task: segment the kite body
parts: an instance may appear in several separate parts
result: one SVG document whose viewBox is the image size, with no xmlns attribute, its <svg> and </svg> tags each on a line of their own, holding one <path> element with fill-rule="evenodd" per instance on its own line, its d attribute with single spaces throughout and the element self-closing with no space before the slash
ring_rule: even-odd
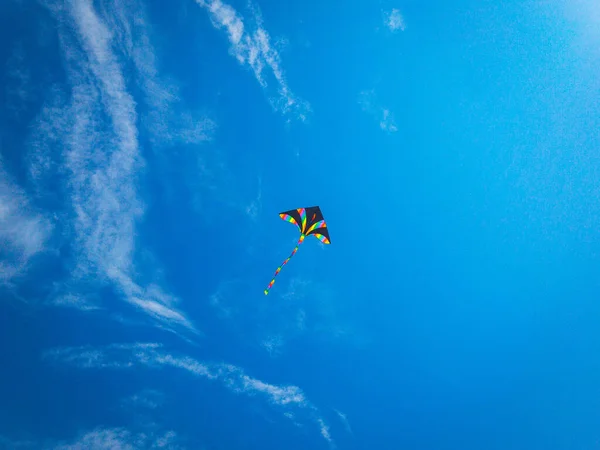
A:
<svg viewBox="0 0 600 450">
<path fill-rule="evenodd" d="M 290 255 L 277 269 L 272 280 L 264 291 L 266 296 L 273 285 L 276 277 L 282 269 L 296 253 L 299 247 L 307 236 L 313 235 L 318 239 L 325 244 L 330 244 L 329 232 L 327 226 L 320 209 L 317 205 L 312 207 L 300 208 L 280 213 L 280 217 L 286 221 L 297 225 L 300 231 L 300 236 L 296 246 Z"/>
</svg>

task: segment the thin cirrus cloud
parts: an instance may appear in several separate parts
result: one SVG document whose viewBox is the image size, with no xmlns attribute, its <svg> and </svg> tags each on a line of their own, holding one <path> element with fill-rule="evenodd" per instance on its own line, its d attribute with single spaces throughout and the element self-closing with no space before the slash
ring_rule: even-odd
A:
<svg viewBox="0 0 600 450">
<path fill-rule="evenodd" d="M 8 174 L 3 167 L 2 159 L 0 157 L 0 286 L 11 282 L 16 277 L 24 273 L 31 259 L 36 255 L 44 251 L 53 229 L 53 225 L 51 221 L 31 205 L 24 190 L 9 178 Z"/>
<path fill-rule="evenodd" d="M 148 108 L 140 115 L 144 130 L 148 132 L 153 150 L 153 155 L 159 162 L 155 168 L 163 182 L 167 185 L 165 190 L 169 198 L 178 198 L 172 174 L 177 172 L 176 183 L 182 180 L 191 199 L 191 207 L 202 220 L 209 220 L 211 214 L 207 213 L 206 204 L 213 202 L 244 212 L 251 221 L 255 219 L 261 208 L 261 196 L 260 177 L 258 183 L 258 196 L 250 200 L 241 198 L 237 177 L 230 172 L 224 153 L 214 146 L 204 152 L 197 144 L 212 141 L 218 125 L 211 119 L 204 116 L 199 117 L 184 108 L 179 86 L 171 79 L 163 79 L 158 70 L 158 59 L 151 43 L 151 30 L 144 15 L 143 5 L 136 2 L 124 2 L 120 0 L 112 0 L 106 7 L 110 14 L 105 14 L 106 25 L 112 30 L 116 30 L 116 44 L 133 64 L 137 83 L 142 89 L 144 102 Z M 273 57 L 273 69 L 277 80 L 283 83 L 283 92 L 287 93 L 289 102 L 296 104 L 276 63 L 277 58 Z M 160 148 L 184 143 L 184 147 L 170 148 L 169 152 L 155 151 Z"/>
<path fill-rule="evenodd" d="M 144 205 L 138 195 L 136 183 L 145 164 L 139 144 L 138 119 L 135 100 L 127 88 L 127 80 L 123 71 L 122 55 L 115 52 L 125 41 L 119 41 L 127 27 L 110 28 L 109 24 L 120 23 L 113 18 L 125 13 L 116 1 L 111 8 L 103 9 L 105 18 L 99 14 L 90 0 L 81 0 L 62 3 L 46 2 L 55 19 L 70 91 L 70 103 L 51 108 L 38 127 L 53 129 L 57 140 L 63 150 L 61 157 L 68 179 L 66 185 L 73 219 L 74 243 L 78 255 L 74 275 L 77 280 L 110 281 L 127 301 L 158 321 L 161 326 L 168 328 L 182 327 L 193 332 L 197 332 L 192 323 L 177 307 L 180 300 L 155 283 L 146 284 L 135 278 L 134 258 L 137 250 L 135 243 L 136 224 L 143 219 Z"/>
<path fill-rule="evenodd" d="M 142 432 L 136 433 L 124 428 L 99 428 L 101 427 L 85 432 L 76 437 L 73 441 L 60 443 L 52 447 L 52 450 L 85 450 L 89 449 L 100 450 L 111 450 L 115 449 L 124 450 L 147 449 L 154 449 L 158 448 L 168 450 L 184 449 L 177 443 L 178 439 L 177 433 L 170 431 L 161 433 L 155 432 Z"/>
<path fill-rule="evenodd" d="M 95 311 L 103 309 L 95 303 L 89 299 L 82 295 L 65 294 L 63 295 L 58 295 L 51 299 L 48 303 L 54 306 L 66 308 L 70 308 L 75 309 L 82 311 Z"/>
<path fill-rule="evenodd" d="M 405 22 L 403 17 L 399 10 L 394 7 L 392 10 L 384 14 L 384 19 L 386 27 L 392 32 L 403 31 L 406 29 Z"/>
<path fill-rule="evenodd" d="M 156 426 L 152 426 L 149 431 L 147 426 L 143 431 L 136 432 L 122 427 L 108 428 L 98 427 L 78 434 L 75 438 L 52 443 L 47 440 L 43 442 L 36 442 L 31 440 L 23 441 L 16 441 L 0 436 L 0 448 L 30 450 L 37 450 L 41 448 L 48 450 L 134 450 L 150 449 L 181 450 L 185 448 L 178 443 L 180 437 L 173 431 L 159 431 Z"/>
<path fill-rule="evenodd" d="M 375 91 L 372 89 L 363 91 L 359 95 L 358 102 L 364 112 L 368 114 L 378 121 L 380 129 L 388 133 L 393 133 L 399 131 L 395 121 L 393 113 L 388 108 L 381 105 L 378 100 Z"/>
<path fill-rule="evenodd" d="M 352 434 L 352 429 L 346 414 L 338 410 L 334 410 L 335 412 L 338 416 L 340 420 L 343 424 L 346 430 L 349 434 Z"/>
<path fill-rule="evenodd" d="M 180 87 L 172 80 L 161 77 L 158 68 L 158 59 L 151 43 L 151 30 L 144 12 L 143 4 L 136 1 L 112 0 L 104 7 L 108 10 L 104 18 L 106 24 L 109 29 L 115 32 L 115 44 L 121 51 L 133 64 L 138 84 L 142 88 L 144 100 L 149 109 L 142 114 L 145 129 L 149 132 L 153 145 L 158 146 L 174 144 L 198 144 L 211 140 L 216 127 L 215 122 L 207 117 L 197 117 L 189 111 L 182 108 L 183 101 L 180 95 Z"/>
<path fill-rule="evenodd" d="M 161 392 L 154 390 L 150 389 L 146 389 L 123 400 L 122 402 L 122 406 L 129 409 L 136 410 L 142 409 L 155 410 L 164 403 L 164 396 Z"/>
<path fill-rule="evenodd" d="M 231 391 L 237 394 L 244 394 L 252 396 L 261 395 L 271 404 L 277 407 L 284 408 L 284 413 L 295 412 L 295 416 L 303 412 L 316 424 L 322 437 L 331 444 L 334 444 L 328 426 L 320 415 L 317 408 L 307 399 L 304 393 L 299 387 L 291 385 L 281 386 L 271 384 L 247 375 L 244 370 L 234 365 L 221 363 L 204 363 L 187 356 L 178 356 L 166 352 L 161 344 L 155 343 L 134 343 L 132 344 L 113 344 L 103 347 L 84 346 L 80 347 L 62 347 L 49 350 L 42 356 L 45 361 L 53 363 L 59 363 L 83 369 L 102 369 L 129 370 L 140 366 L 157 369 L 165 367 L 180 369 L 198 377 L 220 382 Z"/>
<path fill-rule="evenodd" d="M 232 54 L 240 64 L 249 66 L 259 84 L 268 92 L 271 104 L 276 111 L 292 115 L 305 122 L 310 111 L 310 105 L 305 101 L 298 98 L 290 89 L 284 75 L 279 54 L 271 43 L 271 39 L 263 24 L 262 18 L 256 6 L 249 8 L 253 14 L 252 20 L 245 20 L 234 8 L 220 0 L 196 0 L 197 4 L 209 12 L 211 21 L 215 28 L 224 29 L 227 34 Z M 276 93 L 270 93 L 267 77 L 271 78 L 276 86 Z"/>
</svg>

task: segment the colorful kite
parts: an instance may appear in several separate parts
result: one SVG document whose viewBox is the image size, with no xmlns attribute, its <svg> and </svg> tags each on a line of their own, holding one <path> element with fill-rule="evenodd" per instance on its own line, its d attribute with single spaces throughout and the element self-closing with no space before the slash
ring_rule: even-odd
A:
<svg viewBox="0 0 600 450">
<path fill-rule="evenodd" d="M 284 212 L 279 214 L 282 219 L 297 225 L 301 233 L 298 242 L 296 246 L 290 255 L 277 269 L 272 280 L 264 291 L 265 296 L 269 293 L 269 289 L 273 286 L 276 277 L 282 269 L 294 255 L 297 251 L 300 245 L 308 235 L 313 235 L 325 244 L 330 244 L 329 232 L 319 206 L 313 206 L 315 207 L 301 208 Z"/>
</svg>

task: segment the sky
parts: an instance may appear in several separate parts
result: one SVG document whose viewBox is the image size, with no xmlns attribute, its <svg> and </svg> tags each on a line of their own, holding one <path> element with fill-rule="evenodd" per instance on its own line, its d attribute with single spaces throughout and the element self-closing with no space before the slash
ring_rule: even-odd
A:
<svg viewBox="0 0 600 450">
<path fill-rule="evenodd" d="M 453 1 L 193 0 L 3 0 L 0 13 L 0 449 L 248 449 L 563 450 L 600 448 L 600 239 L 600 8 L 594 0 Z M 297 227 L 280 219 L 280 211 L 319 205 L 331 234 L 330 246 L 308 237 L 265 297 L 263 291 L 300 236 Z"/>
</svg>

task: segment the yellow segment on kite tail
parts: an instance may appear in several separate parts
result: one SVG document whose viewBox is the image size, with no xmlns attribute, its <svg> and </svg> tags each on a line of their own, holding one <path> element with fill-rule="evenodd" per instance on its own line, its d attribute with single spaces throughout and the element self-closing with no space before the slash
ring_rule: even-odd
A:
<svg viewBox="0 0 600 450">
<path fill-rule="evenodd" d="M 268 295 L 270 288 L 274 285 L 275 281 L 275 279 L 281 270 L 282 270 L 283 266 L 287 264 L 297 251 L 300 245 L 304 240 L 306 235 L 302 234 L 301 235 L 296 246 L 292 252 L 289 256 L 276 270 L 273 278 L 266 289 L 265 289 L 263 294 Z"/>
</svg>

